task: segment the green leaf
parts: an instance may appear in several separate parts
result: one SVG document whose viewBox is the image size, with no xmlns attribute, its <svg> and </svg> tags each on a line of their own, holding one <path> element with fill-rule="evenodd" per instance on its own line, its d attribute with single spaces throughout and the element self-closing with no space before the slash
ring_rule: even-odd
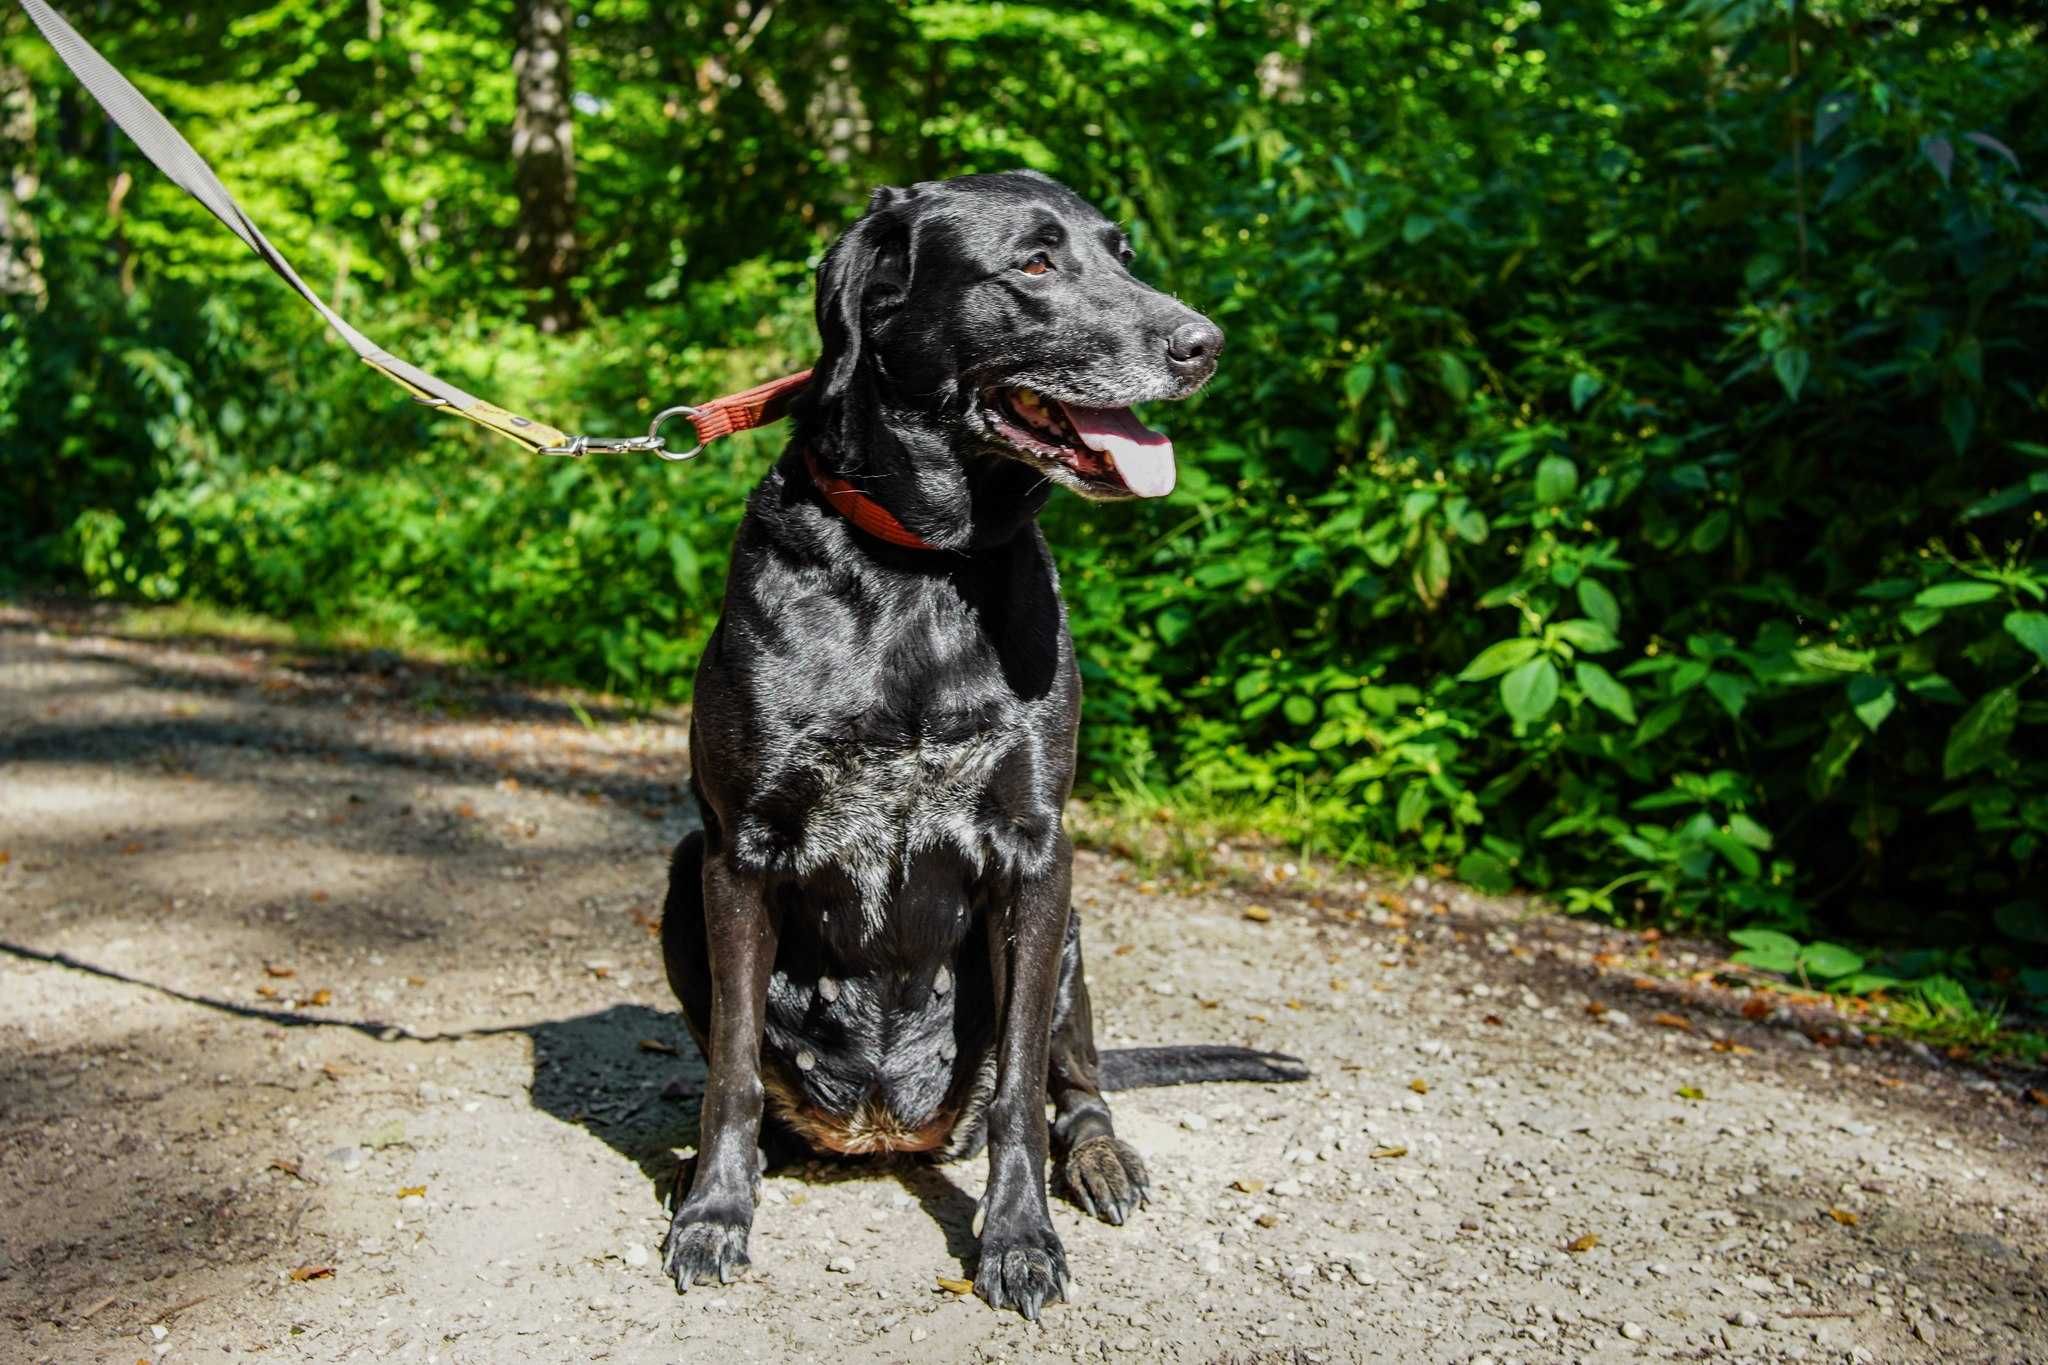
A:
<svg viewBox="0 0 2048 1365">
<path fill-rule="evenodd" d="M 1810 370 L 1810 357 L 1805 349 L 1798 347 L 1788 347 L 1776 351 L 1772 357 L 1773 369 L 1789 399 L 1796 401 Z"/>
<path fill-rule="evenodd" d="M 1534 479 L 1534 495 L 1538 502 L 1547 505 L 1557 505 L 1571 497 L 1578 488 L 1578 471 L 1573 461 L 1564 456 L 1549 455 L 1540 462 Z"/>
<path fill-rule="evenodd" d="M 1574 412 L 1580 412 L 1605 388 L 1604 381 L 1589 373 L 1581 372 L 1574 375 L 1570 383 L 1570 400 Z"/>
<path fill-rule="evenodd" d="M 1850 949 L 1828 942 L 1816 942 L 1805 946 L 1799 953 L 1798 968 L 1811 976 L 1825 980 L 1846 976 L 1861 971 L 1865 964 L 1864 958 Z"/>
<path fill-rule="evenodd" d="M 2048 664 L 2048 614 L 2037 612 L 2016 610 L 2006 614 L 2003 625 L 2008 634 L 2036 656 L 2043 664 Z"/>
<path fill-rule="evenodd" d="M 1469 398 L 1472 386 L 1469 370 L 1459 357 L 1449 352 L 1441 352 L 1438 357 L 1439 375 L 1442 386 L 1454 402 L 1463 403 Z"/>
<path fill-rule="evenodd" d="M 1855 715 L 1870 731 L 1875 732 L 1895 709 L 1896 693 L 1891 680 L 1873 675 L 1861 675 L 1852 679 L 1846 690 L 1849 703 Z"/>
<path fill-rule="evenodd" d="M 1824 644 L 1795 650 L 1791 658 L 1800 668 L 1812 672 L 1863 673 L 1875 663 L 1876 651 L 1849 649 L 1831 642 Z"/>
<path fill-rule="evenodd" d="M 1854 995 L 1866 995 L 1895 988 L 1902 984 L 1899 978 L 1886 975 L 1863 972 L 1857 972 L 1837 980 L 1829 981 L 1828 986 L 1831 991 Z"/>
<path fill-rule="evenodd" d="M 1464 855 L 1456 866 L 1457 878 L 1469 883 L 1490 894 L 1502 894 L 1512 889 L 1513 881 L 1511 870 L 1505 862 L 1491 853 L 1475 850 Z"/>
<path fill-rule="evenodd" d="M 1732 674 L 1717 671 L 1708 675 L 1704 682 L 1705 688 L 1722 706 L 1731 718 L 1739 719 L 1744 711 L 1748 697 L 1755 689 L 1754 684 L 1745 679 Z"/>
<path fill-rule="evenodd" d="M 1722 855 L 1727 862 L 1746 878 L 1755 878 L 1761 873 L 1761 862 L 1755 850 L 1731 835 L 1714 829 L 1703 836 L 1703 841 Z"/>
<path fill-rule="evenodd" d="M 1989 763 L 2003 753 L 2018 716 L 2018 693 L 2016 684 L 2007 684 L 1985 695 L 1961 717 L 1950 732 L 1943 754 L 1943 774 L 1949 780 L 1956 780 Z"/>
<path fill-rule="evenodd" d="M 1551 630 L 1560 638 L 1578 649 L 1593 653 L 1607 652 L 1619 647 L 1619 643 L 1608 629 L 1596 621 L 1585 618 L 1575 618 L 1553 624 Z"/>
<path fill-rule="evenodd" d="M 1732 932 L 1729 938 L 1745 949 L 1731 956 L 1731 961 L 1765 971 L 1787 974 L 1796 968 L 1800 946 L 1796 940 L 1780 932 L 1766 929 L 1748 929 Z"/>
<path fill-rule="evenodd" d="M 1991 600 L 2001 595 L 2001 589 L 1997 584 L 1976 580 L 1952 580 L 1923 590 L 1914 597 L 1915 605 L 1932 608 L 1947 608 L 1970 605 Z"/>
<path fill-rule="evenodd" d="M 1559 676 L 1553 663 L 1547 658 L 1536 658 L 1516 668 L 1501 680 L 1501 699 L 1511 717 L 1523 724 L 1532 723 L 1548 712 L 1557 699 L 1559 688 Z"/>
<path fill-rule="evenodd" d="M 1614 595 L 1598 580 L 1588 577 L 1581 577 L 1576 587 L 1577 600 L 1587 616 L 1605 626 L 1609 632 L 1617 634 L 1620 620 L 1620 608 Z"/>
<path fill-rule="evenodd" d="M 1731 834 L 1753 848 L 1767 851 L 1773 846 L 1773 837 L 1765 827 L 1744 813 L 1734 811 L 1728 818 Z"/>
<path fill-rule="evenodd" d="M 1420 830 L 1429 805 L 1430 793 L 1428 783 L 1421 781 L 1416 781 L 1408 784 L 1403 790 L 1396 807 L 1396 826 L 1398 831 L 1407 832 Z"/>
<path fill-rule="evenodd" d="M 1496 642 L 1477 655 L 1459 676 L 1460 681 L 1476 681 L 1497 676 L 1533 658 L 1540 649 L 1540 643 L 1534 638 L 1525 637 Z"/>
<path fill-rule="evenodd" d="M 1993 923 L 2008 937 L 2032 944 L 2048 944 L 2048 913 L 2039 902 L 2030 900 L 2016 900 L 1999 906 L 1992 914 Z"/>
<path fill-rule="evenodd" d="M 1627 688 L 1602 666 L 1591 661 L 1581 660 L 1574 663 L 1574 679 L 1588 700 L 1627 723 L 1634 724 L 1637 718 L 1632 698 Z"/>
<path fill-rule="evenodd" d="M 1317 710 L 1314 700 L 1304 695 L 1296 694 L 1287 697 L 1282 706 L 1283 715 L 1294 726 L 1305 726 L 1316 720 Z"/>
<path fill-rule="evenodd" d="M 1377 376 L 1377 366 L 1374 361 L 1366 360 L 1352 365 L 1346 371 L 1343 378 L 1343 390 L 1347 399 L 1356 405 L 1372 388 Z"/>
</svg>

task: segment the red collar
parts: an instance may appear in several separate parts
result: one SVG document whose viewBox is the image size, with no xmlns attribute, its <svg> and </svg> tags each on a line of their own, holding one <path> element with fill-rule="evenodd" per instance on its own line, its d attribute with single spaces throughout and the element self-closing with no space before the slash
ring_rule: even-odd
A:
<svg viewBox="0 0 2048 1365">
<path fill-rule="evenodd" d="M 812 480 L 834 510 L 859 529 L 876 538 L 902 548 L 917 550 L 935 550 L 939 548 L 908 529 L 885 507 L 847 481 L 828 474 L 818 462 L 814 452 L 806 447 L 803 456 Z"/>
</svg>

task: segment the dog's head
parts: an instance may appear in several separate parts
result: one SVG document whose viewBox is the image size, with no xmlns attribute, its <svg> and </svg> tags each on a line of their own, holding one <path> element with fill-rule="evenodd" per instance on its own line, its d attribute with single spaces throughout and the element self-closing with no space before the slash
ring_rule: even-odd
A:
<svg viewBox="0 0 2048 1365">
<path fill-rule="evenodd" d="M 876 191 L 864 216 L 836 242 L 820 268 L 816 308 L 823 347 L 807 406 L 824 427 L 870 429 L 882 413 L 906 445 L 946 450 L 955 461 L 1009 459 L 1091 498 L 1158 497 L 1176 482 L 1172 443 L 1132 415 L 1134 404 L 1186 398 L 1211 377 L 1225 338 L 1216 324 L 1133 276 L 1131 245 L 1123 232 L 1073 191 L 1036 172 L 1010 172 Z"/>
</svg>

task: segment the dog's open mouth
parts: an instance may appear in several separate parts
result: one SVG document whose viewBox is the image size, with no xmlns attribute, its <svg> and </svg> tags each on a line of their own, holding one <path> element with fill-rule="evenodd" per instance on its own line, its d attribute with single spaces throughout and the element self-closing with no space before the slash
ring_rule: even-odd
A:
<svg viewBox="0 0 2048 1365">
<path fill-rule="evenodd" d="M 1032 460 L 1072 476 L 1066 481 L 1084 492 L 1160 497 L 1174 489 L 1176 474 L 1172 442 L 1167 436 L 1142 424 L 1128 407 L 1092 407 L 1052 398 L 1025 387 L 991 391 L 983 401 L 990 424 L 1001 438 Z"/>
</svg>

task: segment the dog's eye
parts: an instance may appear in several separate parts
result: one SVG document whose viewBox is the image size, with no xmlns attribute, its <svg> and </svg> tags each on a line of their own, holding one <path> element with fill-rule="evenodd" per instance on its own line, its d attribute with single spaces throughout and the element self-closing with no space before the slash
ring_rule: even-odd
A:
<svg viewBox="0 0 2048 1365">
<path fill-rule="evenodd" d="M 1040 251 L 1029 258 L 1019 267 L 1023 273 L 1034 276 L 1042 275 L 1054 269 L 1054 264 L 1048 253 Z"/>
</svg>

